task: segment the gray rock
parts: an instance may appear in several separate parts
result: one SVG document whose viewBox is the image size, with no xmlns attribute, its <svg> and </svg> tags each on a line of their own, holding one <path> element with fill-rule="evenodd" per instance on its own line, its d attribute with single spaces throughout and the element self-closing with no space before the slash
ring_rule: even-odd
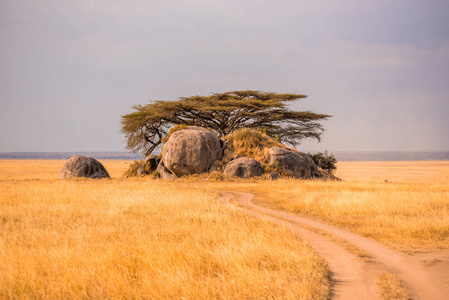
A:
<svg viewBox="0 0 449 300">
<path fill-rule="evenodd" d="M 77 155 L 70 158 L 64 165 L 59 175 L 59 179 L 81 178 L 80 177 L 97 179 L 106 178 L 110 178 L 110 176 L 102 164 L 98 161 L 93 158 L 79 155 Z"/>
<path fill-rule="evenodd" d="M 206 173 L 215 161 L 221 159 L 223 154 L 222 143 L 218 137 L 210 131 L 200 127 L 190 126 L 185 129 L 180 130 L 173 133 L 166 144 L 162 147 L 162 161 L 167 169 L 177 176 L 181 176 L 191 174 Z"/>
<path fill-rule="evenodd" d="M 225 177 L 235 177 L 248 178 L 262 175 L 263 170 L 259 162 L 251 158 L 244 157 L 240 157 L 233 160 L 228 163 L 225 168 L 223 173 Z"/>
<path fill-rule="evenodd" d="M 217 166 L 211 166 L 209 169 L 208 173 L 209 171 L 209 173 L 218 172 L 219 170 Z"/>
<path fill-rule="evenodd" d="M 278 180 L 280 177 L 278 172 L 272 172 L 270 173 L 268 178 L 271 180 Z"/>
<path fill-rule="evenodd" d="M 160 160 L 158 156 L 156 155 L 150 154 L 142 161 L 142 165 L 136 170 L 136 174 L 140 176 L 151 174 L 152 172 L 156 170 L 159 164 Z"/>
<path fill-rule="evenodd" d="M 158 156 L 153 154 L 151 154 L 147 156 L 143 162 L 142 166 L 137 169 L 137 175 L 146 175 L 156 170 L 159 164 L 160 160 Z"/>
<path fill-rule="evenodd" d="M 149 165 L 149 170 L 152 171 L 156 170 L 159 164 L 160 160 L 160 159 L 157 155 L 151 154 L 147 156 L 144 161 L 144 165 Z"/>
<path fill-rule="evenodd" d="M 147 174 L 146 169 L 146 164 L 144 164 L 138 168 L 137 171 L 137 175 L 145 175 Z"/>
<path fill-rule="evenodd" d="M 310 157 L 304 153 L 294 150 L 286 148 L 274 147 L 269 149 L 269 154 L 270 158 L 269 163 L 271 165 L 278 165 L 282 172 L 289 176 L 296 178 L 310 178 L 319 177 L 320 173 L 316 165 Z"/>
<path fill-rule="evenodd" d="M 177 179 L 177 176 L 172 173 L 167 169 L 162 161 L 161 161 L 158 166 L 156 170 L 159 174 L 161 179 L 170 179 L 172 180 Z"/>
<path fill-rule="evenodd" d="M 323 168 L 318 167 L 318 170 L 320 174 L 320 180 L 330 180 L 341 181 L 341 179 L 322 169 Z"/>
</svg>

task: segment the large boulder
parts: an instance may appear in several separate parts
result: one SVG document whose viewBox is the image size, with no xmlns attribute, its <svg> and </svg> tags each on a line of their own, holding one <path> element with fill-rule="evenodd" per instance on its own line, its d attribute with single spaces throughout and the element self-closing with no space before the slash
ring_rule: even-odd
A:
<svg viewBox="0 0 449 300">
<path fill-rule="evenodd" d="M 251 158 L 244 157 L 240 157 L 233 160 L 228 163 L 223 172 L 224 177 L 235 177 L 248 178 L 262 175 L 263 170 L 259 162 Z"/>
<path fill-rule="evenodd" d="M 223 154 L 223 150 L 222 148 L 223 142 L 214 134 L 210 131 L 200 127 L 190 126 L 185 129 L 180 130 L 173 133 L 166 144 L 162 147 L 162 162 L 169 171 L 177 176 L 181 176 L 190 174 L 194 174 L 207 172 L 215 161 L 221 159 Z"/>
<path fill-rule="evenodd" d="M 59 179 L 81 178 L 79 177 L 98 179 L 105 178 L 109 178 L 110 176 L 102 164 L 98 161 L 91 157 L 77 155 L 70 158 L 64 165 L 59 175 Z"/>
<path fill-rule="evenodd" d="M 316 165 L 310 157 L 304 153 L 287 148 L 275 147 L 269 148 L 269 158 L 270 156 L 269 164 L 278 166 L 283 173 L 289 176 L 296 178 L 310 178 L 319 177 L 320 173 Z"/>
<path fill-rule="evenodd" d="M 173 179 L 171 180 L 177 179 L 177 176 L 172 173 L 165 167 L 163 162 L 161 161 L 157 167 L 156 171 L 158 172 L 161 179 Z"/>
</svg>

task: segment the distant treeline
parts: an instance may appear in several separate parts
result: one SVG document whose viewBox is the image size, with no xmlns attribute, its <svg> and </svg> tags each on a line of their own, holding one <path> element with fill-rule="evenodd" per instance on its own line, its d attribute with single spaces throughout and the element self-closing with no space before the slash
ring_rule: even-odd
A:
<svg viewBox="0 0 449 300">
<path fill-rule="evenodd" d="M 407 151 L 375 152 L 377 151 L 369 152 L 371 151 L 363 152 L 353 152 L 335 151 L 337 152 L 332 152 L 338 161 L 419 161 L 442 160 L 449 160 L 449 152 L 441 151 L 420 151 L 422 152 Z"/>
<path fill-rule="evenodd" d="M 0 159 L 68 159 L 75 155 L 80 155 L 92 157 L 96 159 L 106 159 L 127 160 L 131 160 L 142 159 L 141 155 L 127 152 L 11 152 L 7 153 L 0 153 Z"/>
<path fill-rule="evenodd" d="M 327 151 L 336 157 L 338 161 L 415 161 L 438 160 L 449 160 L 449 151 L 443 151 L 403 152 L 399 151 L 393 152 L 376 152 L 336 151 L 335 152 Z M 143 159 L 142 155 L 126 152 L 9 152 L 7 153 L 0 153 L 0 159 L 68 159 L 75 155 L 80 155 L 89 156 L 98 159 L 115 159 L 132 160 Z"/>
</svg>

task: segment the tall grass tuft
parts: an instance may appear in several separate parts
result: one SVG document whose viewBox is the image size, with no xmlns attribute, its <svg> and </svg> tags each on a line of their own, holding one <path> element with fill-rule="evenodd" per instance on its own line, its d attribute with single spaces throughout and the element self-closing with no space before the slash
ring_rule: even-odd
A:
<svg viewBox="0 0 449 300">
<path fill-rule="evenodd" d="M 224 138 L 228 144 L 223 161 L 226 163 L 235 158 L 242 156 L 253 158 L 262 164 L 267 164 L 269 160 L 268 150 L 272 147 L 287 147 L 262 131 L 254 129 L 243 128 L 243 129 L 238 130 Z"/>
</svg>

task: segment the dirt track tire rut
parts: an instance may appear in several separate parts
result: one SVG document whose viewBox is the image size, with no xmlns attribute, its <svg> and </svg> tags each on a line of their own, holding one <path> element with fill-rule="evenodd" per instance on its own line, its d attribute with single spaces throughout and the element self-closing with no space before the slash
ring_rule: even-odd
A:
<svg viewBox="0 0 449 300">
<path fill-rule="evenodd" d="M 445 281 L 446 272 L 442 273 L 429 271 L 422 262 L 413 259 L 404 254 L 394 251 L 375 241 L 327 224 L 282 211 L 275 210 L 259 206 L 252 203 L 253 195 L 248 193 L 222 192 L 222 200 L 229 203 L 234 197 L 238 208 L 252 215 L 257 216 L 288 227 L 301 237 L 309 242 L 318 254 L 326 259 L 330 267 L 333 286 L 331 297 L 335 299 L 378 299 L 378 292 L 376 282 L 379 275 L 386 272 L 395 274 L 403 281 L 413 299 L 432 299 L 439 300 L 449 299 L 449 286 Z M 333 241 L 302 226 L 319 229 L 349 242 L 358 248 L 372 255 L 375 263 L 366 263 L 349 253 Z"/>
</svg>

